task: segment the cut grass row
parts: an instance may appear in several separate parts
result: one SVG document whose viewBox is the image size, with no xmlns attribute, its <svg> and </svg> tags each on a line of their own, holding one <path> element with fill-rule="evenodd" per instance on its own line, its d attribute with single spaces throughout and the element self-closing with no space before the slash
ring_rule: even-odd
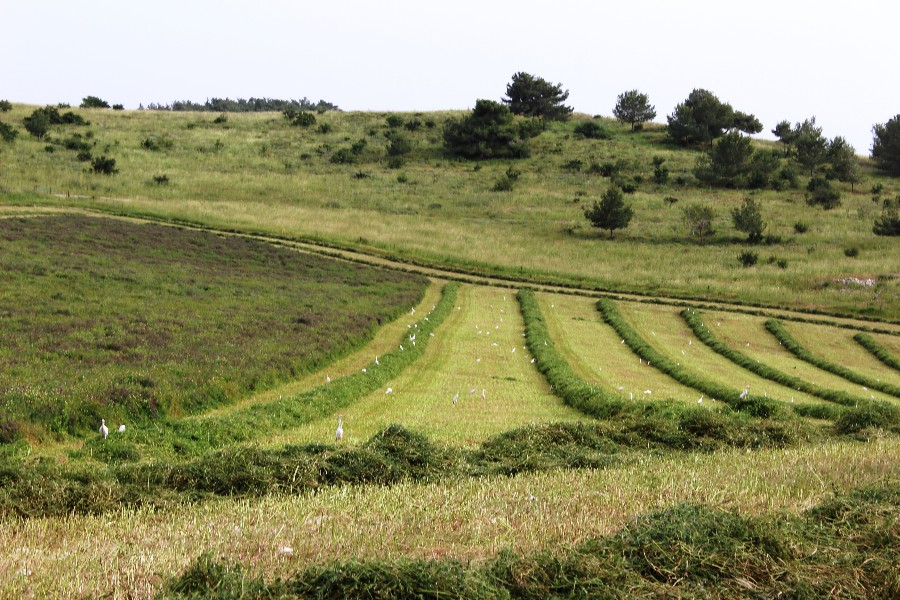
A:
<svg viewBox="0 0 900 600">
<path fill-rule="evenodd" d="M 528 424 L 583 420 L 583 415 L 560 402 L 551 392 L 547 383 L 533 367 L 530 356 L 523 345 L 523 323 L 512 290 L 494 287 L 461 285 L 457 296 L 456 307 L 433 337 L 421 359 L 397 377 L 389 380 L 384 387 L 361 397 L 342 413 L 345 440 L 350 443 L 368 438 L 393 423 L 421 432 L 437 442 L 475 447 L 488 438 Z M 272 439 L 272 443 L 305 443 L 333 438 L 337 415 L 331 415 L 293 431 L 286 431 Z"/>
<path fill-rule="evenodd" d="M 612 326 L 634 353 L 657 369 L 686 385 L 727 404 L 733 409 L 754 416 L 764 418 L 782 418 L 786 415 L 785 410 L 777 401 L 758 395 L 747 395 L 742 398 L 739 390 L 719 383 L 689 370 L 659 352 L 638 334 L 635 329 L 622 318 L 614 303 L 607 299 L 599 299 L 597 306 L 607 323 Z"/>
<path fill-rule="evenodd" d="M 900 592 L 900 578 L 896 573 L 898 533 L 894 523 L 900 500 L 900 492 L 895 486 L 868 488 L 833 498 L 798 516 L 747 518 L 719 508 L 683 503 L 640 518 L 612 536 L 587 540 L 582 545 L 524 555 L 505 550 L 484 564 L 472 565 L 453 560 L 343 561 L 300 569 L 285 579 L 265 580 L 247 575 L 239 565 L 218 562 L 209 555 L 200 556 L 186 571 L 165 586 L 172 598 L 192 598 L 210 594 L 294 598 L 366 597 L 377 598 L 446 596 L 477 599 L 525 598 L 542 599 L 564 592 L 571 597 L 619 597 L 626 588 L 629 596 L 695 596 L 736 597 L 743 595 L 817 597 L 833 594 L 836 589 L 861 598 L 875 590 L 893 597 Z"/>
<path fill-rule="evenodd" d="M 782 345 L 799 358 L 824 370 L 865 387 L 875 389 L 900 399 L 900 387 L 881 381 L 875 378 L 866 376 L 844 366 L 827 360 L 811 352 L 794 338 L 778 320 L 768 319 L 765 324 L 766 329 L 775 336 Z"/>
<path fill-rule="evenodd" d="M 836 495 L 840 497 L 861 486 L 897 486 L 896 465 L 900 458 L 900 447 L 896 438 L 881 438 L 864 444 L 845 440 L 748 453 L 742 450 L 687 455 L 668 451 L 638 455 L 606 469 L 557 470 L 506 477 L 483 477 L 427 483 L 406 481 L 393 486 L 342 486 L 306 493 L 177 505 L 164 513 L 148 507 L 97 516 L 62 515 L 43 519 L 4 518 L 0 523 L 0 597 L 79 597 L 128 592 L 132 597 L 150 597 L 161 590 L 169 578 L 186 571 L 199 555 L 207 553 L 229 570 L 239 563 L 248 581 L 263 576 L 267 582 L 292 577 L 311 565 L 325 566 L 347 561 L 378 561 L 390 565 L 400 560 L 449 559 L 480 565 L 495 558 L 504 549 L 520 555 L 577 547 L 644 520 L 640 516 L 667 510 L 681 502 L 717 507 L 748 519 L 764 517 L 780 523 L 780 515 L 798 515 Z M 888 525 L 881 533 L 896 541 L 896 530 Z M 854 520 L 833 519 L 834 525 L 853 525 Z M 845 548 L 849 535 L 839 545 L 826 547 Z"/>
<path fill-rule="evenodd" d="M 870 335 L 865 333 L 860 332 L 855 335 L 854 339 L 874 356 L 884 364 L 896 370 L 900 371 L 900 361 Z"/>
</svg>

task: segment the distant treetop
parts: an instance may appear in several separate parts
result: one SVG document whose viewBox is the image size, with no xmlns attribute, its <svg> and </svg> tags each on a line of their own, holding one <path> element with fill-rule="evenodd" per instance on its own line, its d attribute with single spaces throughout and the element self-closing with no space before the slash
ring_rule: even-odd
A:
<svg viewBox="0 0 900 600">
<path fill-rule="evenodd" d="M 562 91 L 562 84 L 551 84 L 542 78 L 523 72 L 518 72 L 513 75 L 511 83 L 507 84 L 506 97 L 502 100 L 509 108 L 512 113 L 529 117 L 537 117 L 547 120 L 567 120 L 574 109 L 563 104 L 569 96 L 568 90 Z"/>
<path fill-rule="evenodd" d="M 246 99 L 212 98 L 201 104 L 187 100 L 174 102 L 170 105 L 151 103 L 145 107 L 141 105 L 140 109 L 178 111 L 215 112 L 283 112 L 289 109 L 293 109 L 297 111 L 314 111 L 319 112 L 340 110 L 338 106 L 321 99 L 317 102 L 313 102 L 305 97 L 299 100 L 283 100 L 267 98 L 252 98 Z"/>
</svg>

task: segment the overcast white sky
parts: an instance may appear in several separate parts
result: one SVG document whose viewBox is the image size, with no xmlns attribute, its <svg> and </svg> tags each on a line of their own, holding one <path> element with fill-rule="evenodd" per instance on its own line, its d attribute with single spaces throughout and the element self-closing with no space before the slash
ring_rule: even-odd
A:
<svg viewBox="0 0 900 600">
<path fill-rule="evenodd" d="M 723 0 L 514 1 L 460 0 L 433 3 L 426 0 L 143 0 L 0 0 L 0 99 L 35 104 L 66 102 L 76 106 L 88 94 L 135 109 L 142 104 L 225 97 L 328 100 L 347 110 L 410 110 L 467 109 L 479 98 L 501 99 L 514 72 L 526 70 L 570 90 L 569 104 L 579 112 L 610 116 L 618 93 L 635 88 L 649 94 L 661 122 L 696 87 L 706 88 L 736 108 L 759 116 L 767 133 L 781 120 L 800 121 L 814 115 L 827 137 L 845 136 L 860 154 L 868 155 L 872 140 L 871 127 L 900 113 L 900 80 L 898 76 L 900 5 L 896 0 L 748 0 L 740 3 Z"/>
</svg>

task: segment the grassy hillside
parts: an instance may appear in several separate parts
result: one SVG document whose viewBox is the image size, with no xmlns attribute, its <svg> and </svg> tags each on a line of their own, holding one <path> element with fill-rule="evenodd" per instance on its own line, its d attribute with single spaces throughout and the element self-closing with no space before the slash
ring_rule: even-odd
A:
<svg viewBox="0 0 900 600">
<path fill-rule="evenodd" d="M 575 125 L 591 117 L 577 114 L 569 123 L 554 123 L 532 141 L 529 159 L 475 162 L 446 159 L 442 149 L 441 128 L 446 119 L 463 113 L 398 114 L 410 126 L 388 127 L 385 113 L 325 113 L 309 128 L 291 126 L 279 113 L 229 114 L 219 124 L 212 114 L 74 109 L 92 123 L 88 126 L 59 126 L 40 142 L 21 129 L 21 122 L 35 107 L 17 105 L 1 119 L 20 128 L 16 142 L 0 144 L 0 201 L 10 204 L 69 205 L 188 221 L 222 227 L 321 240 L 431 264 L 610 289 L 790 306 L 896 319 L 900 316 L 900 249 L 894 238 L 876 237 L 870 229 L 879 209 L 869 191 L 875 183 L 883 186 L 882 198 L 900 194 L 900 181 L 881 176 L 863 159 L 863 181 L 855 186 L 837 184 L 843 195 L 842 206 L 829 212 L 805 205 L 802 173 L 796 190 L 751 192 L 762 204 L 768 243 L 749 248 L 731 224 L 730 213 L 751 191 L 701 188 L 691 174 L 701 151 L 671 146 L 659 126 L 632 135 L 628 127 L 600 118 L 613 137 L 609 140 L 584 139 L 574 133 Z M 626 197 L 636 211 L 631 226 L 610 241 L 589 226 L 582 213 L 611 183 L 591 166 L 619 162 L 623 179 L 637 188 Z M 704 246 L 690 239 L 682 222 L 680 208 L 694 202 L 710 203 L 716 210 L 715 234 Z M 66 145 L 115 158 L 118 175 L 96 175 Z M 413 149 L 397 166 L 387 154 L 388 136 L 406 137 Z M 520 174 L 511 192 L 492 191 L 511 166 Z M 653 157 L 662 157 L 670 174 L 665 185 L 653 182 Z M 737 258 L 745 249 L 758 253 L 758 265 L 744 269 Z M 807 226 L 805 233 L 794 230 L 797 223 Z"/>
<path fill-rule="evenodd" d="M 893 198 L 900 186 L 864 165 L 865 180 L 833 211 L 809 208 L 801 188 L 754 193 L 769 224 L 765 245 L 745 245 L 727 215 L 749 192 L 701 189 L 690 174 L 700 152 L 670 146 L 659 127 L 638 133 L 601 118 L 612 139 L 586 140 L 573 133 L 586 116 L 551 125 L 533 140 L 530 157 L 514 161 L 450 161 L 441 150 L 441 124 L 459 113 L 389 115 L 373 113 L 324 113 L 311 128 L 292 127 L 279 114 L 211 114 L 78 110 L 91 125 L 57 127 L 41 142 L 25 134 L 0 146 L 0 545 L 0 596 L 184 596 L 331 597 L 449 592 L 469 597 L 550 597 L 556 594 L 704 597 L 710 595 L 894 597 L 900 589 L 896 574 L 900 411 L 900 246 L 871 233 L 874 182 Z M 581 213 L 611 184 L 596 170 L 618 162 L 636 218 L 612 239 L 591 230 Z M 679 209 L 695 201 L 715 205 L 717 232 L 703 245 L 689 239 Z M 116 158 L 117 175 L 90 173 L 87 154 Z M 402 135 L 413 149 L 398 162 L 386 149 Z M 17 126 L 34 107 L 17 106 L 0 118 Z M 655 156 L 665 157 L 669 181 L 653 182 Z M 616 295 L 543 286 L 539 282 L 617 291 Z M 738 253 L 758 252 L 757 266 L 740 267 Z M 111 428 L 107 439 L 96 432 L 102 417 Z M 498 181 L 513 181 L 512 191 L 493 191 Z"/>
</svg>

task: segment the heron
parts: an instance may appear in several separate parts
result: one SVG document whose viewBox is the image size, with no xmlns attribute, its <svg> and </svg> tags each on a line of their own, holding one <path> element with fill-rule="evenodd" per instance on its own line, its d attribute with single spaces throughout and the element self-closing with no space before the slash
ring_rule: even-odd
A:
<svg viewBox="0 0 900 600">
<path fill-rule="evenodd" d="M 380 365 L 379 360 L 377 355 L 376 355 L 374 363 L 376 364 L 374 365 Z"/>
<path fill-rule="evenodd" d="M 393 391 L 392 387 L 388 387 L 386 390 L 385 394 L 391 394 Z"/>
<path fill-rule="evenodd" d="M 336 441 L 340 442 L 342 440 L 343 436 L 342 418 L 340 415 L 338 421 L 338 426 L 336 430 Z"/>
<path fill-rule="evenodd" d="M 652 391 L 648 389 L 643 392 L 645 395 L 649 395 L 652 394 Z"/>
<path fill-rule="evenodd" d="M 453 404 L 456 405 L 458 401 L 459 397 L 459 391 L 457 391 L 454 396 L 452 400 Z"/>
<path fill-rule="evenodd" d="M 482 399 L 485 399 L 486 397 L 486 393 L 485 389 L 482 389 L 481 395 Z"/>
<path fill-rule="evenodd" d="M 702 394 L 701 396 L 698 400 L 698 404 L 701 404 L 703 401 L 704 396 Z"/>
<path fill-rule="evenodd" d="M 330 383 L 331 381 L 330 375 L 326 375 L 326 383 Z"/>
<path fill-rule="evenodd" d="M 124 424 L 120 424 L 120 425 L 118 428 L 118 432 L 120 433 L 124 433 L 126 428 Z"/>
<path fill-rule="evenodd" d="M 105 424 L 105 419 L 101 419 L 101 425 L 99 429 L 100 434 L 102 435 L 103 439 L 107 438 L 109 432 L 108 428 Z"/>
<path fill-rule="evenodd" d="M 748 384 L 740 395 L 740 399 L 744 399 L 749 395 L 749 391 L 750 387 Z"/>
</svg>

